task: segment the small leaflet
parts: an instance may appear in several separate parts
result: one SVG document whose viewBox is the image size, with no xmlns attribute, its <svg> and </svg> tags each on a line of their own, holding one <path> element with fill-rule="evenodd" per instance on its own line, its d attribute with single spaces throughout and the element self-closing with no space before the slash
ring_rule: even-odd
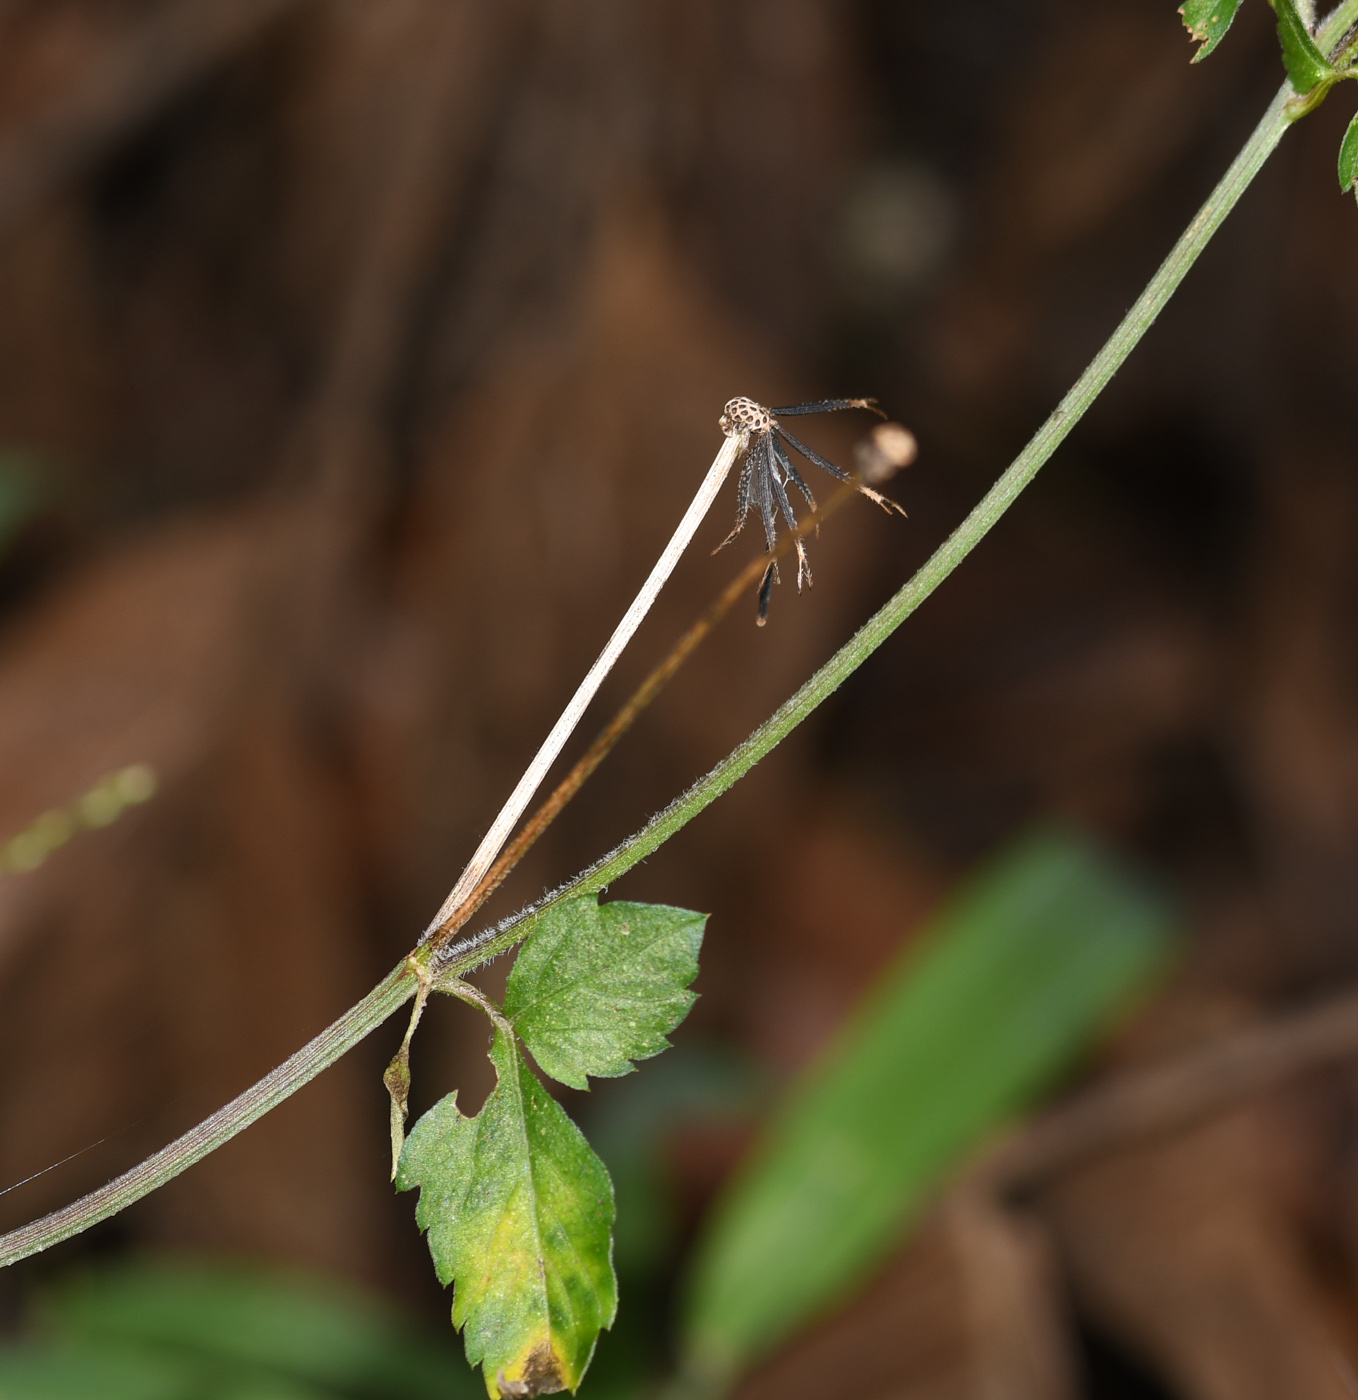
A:
<svg viewBox="0 0 1358 1400">
<path fill-rule="evenodd" d="M 463 1115 L 452 1092 L 421 1117 L 405 1142 L 397 1175 L 397 1189 L 421 1188 L 416 1220 L 425 1231 L 439 1280 L 454 1284 L 453 1324 L 463 1332 L 468 1361 L 481 1365 L 491 1400 L 513 1400 L 577 1388 L 590 1360 L 599 1332 L 613 1323 L 618 1298 L 610 1250 L 615 1201 L 608 1173 L 576 1127 L 524 1063 L 512 1036 L 497 1026 L 490 1054 L 499 1082 L 476 1118 Z"/>
<path fill-rule="evenodd" d="M 1231 25 L 1241 4 L 1241 0 L 1185 0 L 1179 12 L 1192 38 L 1201 42 L 1200 46 L 1192 60 L 1196 63 L 1211 54 Z"/>
<path fill-rule="evenodd" d="M 1320 51 L 1297 8 L 1296 0 L 1272 0 L 1278 21 L 1277 27 L 1285 67 L 1293 87 L 1298 95 L 1305 96 L 1326 79 L 1335 76 L 1335 71 Z"/>
<path fill-rule="evenodd" d="M 1341 144 L 1338 162 L 1338 176 L 1341 190 L 1346 191 L 1353 189 L 1358 197 L 1358 115 L 1355 115 L 1348 128 Z"/>
<path fill-rule="evenodd" d="M 667 1035 L 681 1022 L 696 998 L 687 988 L 696 976 L 706 915 L 666 906 L 618 901 L 600 906 L 595 894 L 566 901 L 534 930 L 520 952 L 508 982 L 505 1011 L 544 1073 L 578 1090 L 588 1088 L 587 1076 L 616 1077 L 632 1071 L 634 1060 L 651 1057 L 668 1047 Z"/>
</svg>

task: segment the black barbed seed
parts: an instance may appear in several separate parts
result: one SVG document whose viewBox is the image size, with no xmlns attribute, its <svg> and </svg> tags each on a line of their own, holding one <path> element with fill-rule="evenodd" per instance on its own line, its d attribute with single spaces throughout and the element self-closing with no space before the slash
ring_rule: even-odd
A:
<svg viewBox="0 0 1358 1400">
<path fill-rule="evenodd" d="M 863 408 L 885 418 L 873 398 L 829 399 L 770 409 L 741 395 L 727 402 L 718 423 L 725 436 L 741 438 L 744 458 L 737 488 L 737 515 L 734 527 L 719 549 L 730 543 L 741 531 L 752 508 L 757 505 L 766 538 L 766 551 L 772 553 L 777 545 L 778 516 L 780 512 L 790 530 L 798 525 L 786 487 L 789 481 L 801 492 L 813 513 L 817 507 L 810 488 L 793 463 L 784 442 L 805 459 L 841 481 L 853 481 L 859 491 L 888 511 L 905 511 L 800 441 L 779 422 L 780 418 Z M 760 584 L 757 626 L 766 622 L 772 587 L 778 580 L 777 561 L 771 561 Z M 803 539 L 795 541 L 798 560 L 797 591 L 813 582 Z"/>
<path fill-rule="evenodd" d="M 768 411 L 776 418 L 780 416 L 796 416 L 839 411 L 847 409 L 861 408 L 872 411 L 885 420 L 886 416 L 879 408 L 875 399 L 869 398 L 858 398 L 854 399 L 831 399 L 809 402 L 797 405 L 774 408 Z"/>
</svg>

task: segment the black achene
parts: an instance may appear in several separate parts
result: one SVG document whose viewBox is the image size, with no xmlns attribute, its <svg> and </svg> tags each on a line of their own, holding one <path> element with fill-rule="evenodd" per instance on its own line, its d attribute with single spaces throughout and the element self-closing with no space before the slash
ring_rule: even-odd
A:
<svg viewBox="0 0 1358 1400">
<path fill-rule="evenodd" d="M 769 409 L 746 397 L 735 397 L 726 404 L 718 425 L 728 437 L 739 435 L 745 439 L 744 460 L 738 483 L 736 524 L 723 546 L 739 534 L 752 508 L 757 505 L 764 527 L 768 553 L 777 547 L 777 517 L 780 512 L 790 529 L 798 527 L 787 489 L 789 482 L 801 492 L 813 512 L 817 509 L 811 490 L 789 456 L 787 446 L 840 481 L 853 482 L 859 491 L 888 510 L 900 508 L 800 441 L 781 423 L 781 418 L 862 408 L 882 415 L 873 398 L 831 399 Z M 758 625 L 765 623 L 773 583 L 778 580 L 777 562 L 770 562 L 759 588 Z M 795 541 L 798 558 L 798 590 L 813 581 L 803 539 Z"/>
</svg>

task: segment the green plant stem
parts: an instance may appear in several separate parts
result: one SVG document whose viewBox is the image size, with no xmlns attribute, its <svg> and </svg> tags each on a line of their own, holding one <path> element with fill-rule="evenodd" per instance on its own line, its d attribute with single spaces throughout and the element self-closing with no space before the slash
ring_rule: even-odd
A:
<svg viewBox="0 0 1358 1400">
<path fill-rule="evenodd" d="M 160 1151 L 106 1185 L 51 1214 L 0 1237 L 0 1267 L 11 1264 L 85 1230 L 116 1213 L 161 1186 L 238 1134 L 327 1068 L 382 1023 L 414 994 L 419 979 L 405 962 L 333 1024 L 249 1089 Z"/>
<path fill-rule="evenodd" d="M 1056 450 L 1136 346 L 1287 130 L 1291 120 L 1288 109 L 1295 96 L 1289 83 L 1280 90 L 1244 147 L 1119 326 L 1021 453 L 958 527 L 912 578 L 802 687 L 716 767 L 633 836 L 549 898 L 491 930 L 451 946 L 439 960 L 436 971 L 458 976 L 513 946 L 560 900 L 603 889 L 653 852 L 741 778 L 841 685 L 940 585 L 985 536 Z M 1358 12 L 1358 0 L 1343 7 Z"/>
<path fill-rule="evenodd" d="M 708 774 L 628 840 L 546 900 L 499 926 L 445 949 L 435 970 L 439 976 L 459 976 L 520 942 L 540 919 L 561 900 L 606 887 L 659 847 L 735 783 L 812 712 L 895 631 L 971 552 L 1047 461 L 1136 346 L 1285 133 L 1296 114 L 1292 87 L 1285 83 L 1241 151 L 1117 329 L 1023 451 L 955 531 L 910 580 L 805 685 Z M 229 1140 L 303 1086 L 370 1033 L 414 994 L 418 980 L 413 962 L 427 962 L 427 949 L 417 951 L 351 1010 L 258 1083 L 188 1133 L 124 1175 L 57 1212 L 0 1237 L 0 1267 L 34 1254 L 111 1216 L 169 1180 Z M 1328 53 L 1358 18 L 1358 0 L 1344 0 L 1316 35 L 1323 51 Z"/>
</svg>

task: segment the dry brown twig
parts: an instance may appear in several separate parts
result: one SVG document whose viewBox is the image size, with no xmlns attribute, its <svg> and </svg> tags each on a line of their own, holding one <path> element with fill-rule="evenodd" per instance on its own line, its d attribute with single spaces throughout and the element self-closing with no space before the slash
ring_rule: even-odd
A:
<svg viewBox="0 0 1358 1400">
<path fill-rule="evenodd" d="M 1006 1196 L 1023 1195 L 1101 1155 L 1147 1139 L 1168 1136 L 1299 1075 L 1339 1063 L 1358 1054 L 1358 993 L 1357 989 L 1308 1009 L 1261 1022 L 1159 1065 L 1126 1073 L 1071 1098 L 1033 1120 L 979 1163 L 968 1178 L 976 1184 Z"/>
</svg>

